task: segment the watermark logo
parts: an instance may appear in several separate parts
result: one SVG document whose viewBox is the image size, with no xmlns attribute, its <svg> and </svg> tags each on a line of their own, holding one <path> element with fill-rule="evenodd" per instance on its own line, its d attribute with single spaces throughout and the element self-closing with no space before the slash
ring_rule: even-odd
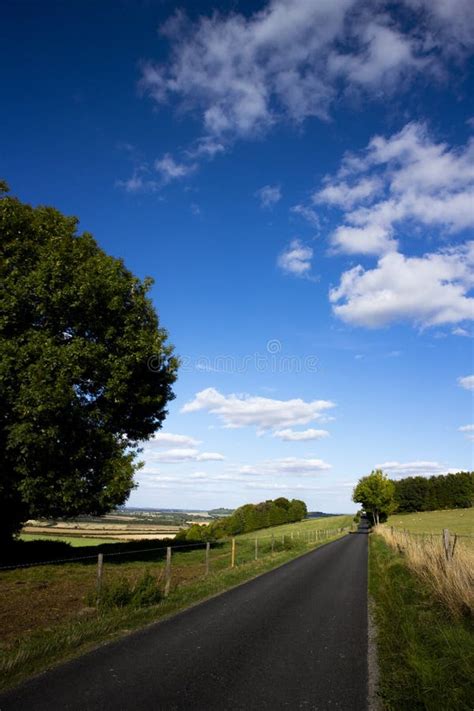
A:
<svg viewBox="0 0 474 711">
<path fill-rule="evenodd" d="M 210 372 L 236 374 L 252 372 L 265 373 L 314 373 L 318 371 L 318 359 L 313 353 L 302 357 L 285 353 L 282 343 L 279 339 L 271 339 L 266 342 L 265 350 L 239 356 L 227 354 L 218 354 L 214 356 L 200 355 L 196 357 L 185 355 L 180 357 L 180 372 Z M 157 372 L 162 368 L 163 360 L 157 355 L 153 355 L 148 360 L 148 367 L 152 372 Z"/>
</svg>

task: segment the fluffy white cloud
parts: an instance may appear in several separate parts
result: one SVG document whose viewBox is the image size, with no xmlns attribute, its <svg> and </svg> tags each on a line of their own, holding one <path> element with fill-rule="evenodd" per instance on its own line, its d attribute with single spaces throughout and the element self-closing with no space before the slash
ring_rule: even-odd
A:
<svg viewBox="0 0 474 711">
<path fill-rule="evenodd" d="M 265 208 L 269 208 L 279 202 L 282 196 L 281 189 L 279 185 L 267 185 L 257 190 L 255 194 L 260 200 L 261 207 Z"/>
<path fill-rule="evenodd" d="M 190 436 L 160 431 L 159 431 L 147 443 L 147 449 L 154 446 L 161 447 L 166 447 L 171 446 L 175 448 L 183 447 L 184 448 L 194 448 L 202 442 Z"/>
<path fill-rule="evenodd" d="M 308 441 L 321 439 L 329 436 L 329 432 L 325 430 L 308 428 L 310 429 L 298 431 L 288 428 L 289 429 L 276 430 L 273 434 L 274 437 L 287 441 Z"/>
<path fill-rule="evenodd" d="M 308 458 L 287 457 L 284 458 L 268 460 L 252 465 L 246 465 L 239 468 L 237 472 L 247 475 L 274 475 L 309 476 L 331 469 L 331 465 L 320 459 Z"/>
<path fill-rule="evenodd" d="M 328 179 L 326 186 L 314 194 L 313 198 L 315 203 L 324 203 L 345 208 L 352 208 L 354 204 L 371 198 L 380 191 L 382 184 L 381 180 L 377 176 L 363 178 L 352 185 L 343 180 L 339 182 L 330 182 Z"/>
<path fill-rule="evenodd" d="M 208 388 L 197 393 L 194 399 L 184 405 L 181 412 L 187 413 L 205 410 L 219 417 L 224 423 L 227 428 L 239 428 L 247 426 L 255 426 L 260 430 L 279 428 L 308 423 L 321 417 L 324 411 L 335 406 L 333 402 L 324 400 L 305 401 L 301 399 L 280 400 L 242 394 L 236 394 L 224 395 L 214 388 Z"/>
<path fill-rule="evenodd" d="M 183 163 L 177 162 L 168 152 L 160 159 L 155 161 L 154 167 L 161 177 L 163 182 L 166 183 L 185 177 L 193 173 L 197 168 L 197 163 Z"/>
<path fill-rule="evenodd" d="M 396 461 L 388 461 L 375 467 L 381 469 L 392 478 L 402 478 L 406 476 L 411 476 L 424 475 L 428 476 L 460 471 L 459 469 L 447 467 L 446 465 L 435 461 L 429 461 L 418 460 L 403 463 Z"/>
<path fill-rule="evenodd" d="M 277 265 L 286 273 L 302 277 L 307 276 L 311 269 L 311 261 L 313 257 L 313 250 L 310 246 L 304 245 L 299 239 L 293 239 L 290 243 L 288 247 L 278 256 Z"/>
<path fill-rule="evenodd" d="M 339 94 L 348 90 L 389 91 L 398 88 L 402 79 L 417 73 L 431 71 L 435 77 L 443 61 L 442 55 L 463 54 L 473 43 L 468 29 L 473 27 L 468 0 L 455 0 L 455 10 L 449 7 L 450 0 L 404 0 L 405 9 L 414 11 L 412 22 L 402 22 L 400 5 L 370 0 L 270 0 L 263 8 L 249 16 L 235 12 L 202 16 L 192 23 L 180 10 L 164 24 L 160 32 L 170 41 L 170 55 L 164 64 L 145 63 L 142 68 L 141 89 L 161 105 L 174 97 L 184 109 L 198 111 L 207 136 L 246 136 L 266 130 L 278 121 L 288 119 L 298 123 L 311 115 L 326 120 L 332 103 Z"/>
<path fill-rule="evenodd" d="M 474 241 L 463 246 L 425 255 L 421 257 L 407 257 L 395 252 L 387 254 L 379 260 L 376 268 L 366 270 L 359 265 L 343 273 L 339 286 L 329 291 L 334 313 L 346 322 L 368 327 L 379 327 L 394 321 L 409 320 L 424 326 L 430 326 L 458 322 L 474 318 L 474 299 L 467 294 L 474 285 Z"/>
<path fill-rule="evenodd" d="M 454 234 L 474 225 L 474 139 L 458 149 L 433 140 L 425 124 L 409 123 L 399 132 L 388 138 L 377 136 L 372 139 L 365 150 L 359 154 L 346 156 L 336 176 L 325 178 L 324 187 L 313 194 L 313 203 L 339 207 L 344 211 L 341 224 L 332 234 L 332 244 L 335 249 L 347 253 L 383 254 L 396 249 L 400 238 L 413 232 L 413 226 L 420 225 Z M 412 224 L 407 231 L 407 222 Z"/>
<path fill-rule="evenodd" d="M 467 390 L 474 390 L 474 375 L 467 375 L 469 376 L 465 376 L 458 378 L 458 384 L 463 388 Z"/>
</svg>

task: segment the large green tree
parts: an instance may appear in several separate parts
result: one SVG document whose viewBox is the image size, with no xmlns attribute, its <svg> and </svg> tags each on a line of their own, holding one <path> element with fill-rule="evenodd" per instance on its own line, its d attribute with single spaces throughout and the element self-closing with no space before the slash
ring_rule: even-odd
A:
<svg viewBox="0 0 474 711">
<path fill-rule="evenodd" d="M 364 508 L 371 516 L 375 525 L 379 524 L 381 518 L 389 515 L 396 508 L 395 499 L 395 484 L 379 469 L 372 471 L 370 475 L 361 478 L 357 484 L 353 492 L 353 501 L 357 503 L 361 503 Z"/>
<path fill-rule="evenodd" d="M 66 217 L 52 207 L 33 207 L 5 194 L 0 201 L 0 537 L 4 539 L 14 533 L 25 519 L 33 517 L 68 517 L 80 514 L 102 514 L 126 500 L 132 488 L 140 443 L 149 438 L 161 425 L 167 413 L 178 364 L 147 293 L 152 282 L 136 278 L 121 261 L 105 254 L 89 233 L 78 234 L 76 218 Z M 0 183 L 0 192 L 6 193 L 6 184 Z"/>
</svg>

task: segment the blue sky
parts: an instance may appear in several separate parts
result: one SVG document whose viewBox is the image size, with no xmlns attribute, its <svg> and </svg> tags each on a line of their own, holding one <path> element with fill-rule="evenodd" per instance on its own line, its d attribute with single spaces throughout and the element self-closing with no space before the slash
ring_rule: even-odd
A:
<svg viewBox="0 0 474 711">
<path fill-rule="evenodd" d="M 34 204 L 46 203 L 79 217 L 81 229 L 91 231 L 106 252 L 122 257 L 135 274 L 154 277 L 153 300 L 183 363 L 164 429 L 144 450 L 145 465 L 129 503 L 136 506 L 195 507 L 234 506 L 280 495 L 303 498 L 313 510 L 352 511 L 351 490 L 356 480 L 380 464 L 393 477 L 472 468 L 473 413 L 474 157 L 474 22 L 469 0 L 318 0 L 218 3 L 175 3 L 157 0 L 102 2 L 6 1 L 0 31 L 2 68 L 0 170 L 17 196 Z"/>
</svg>

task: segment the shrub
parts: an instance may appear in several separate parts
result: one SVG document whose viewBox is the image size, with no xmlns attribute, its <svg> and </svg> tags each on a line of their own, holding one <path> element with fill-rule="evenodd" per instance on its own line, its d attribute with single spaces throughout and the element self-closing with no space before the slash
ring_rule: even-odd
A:
<svg viewBox="0 0 474 711">
<path fill-rule="evenodd" d="M 131 581 L 127 578 L 123 577 L 113 582 L 104 585 L 101 591 L 99 605 L 100 609 L 110 609 L 118 607 L 127 607 L 136 608 L 145 607 L 158 604 L 162 598 L 162 594 L 158 587 L 157 580 L 149 571 L 146 571 L 137 581 Z M 95 592 L 87 595 L 87 603 L 90 605 L 95 605 L 97 601 Z"/>
</svg>

